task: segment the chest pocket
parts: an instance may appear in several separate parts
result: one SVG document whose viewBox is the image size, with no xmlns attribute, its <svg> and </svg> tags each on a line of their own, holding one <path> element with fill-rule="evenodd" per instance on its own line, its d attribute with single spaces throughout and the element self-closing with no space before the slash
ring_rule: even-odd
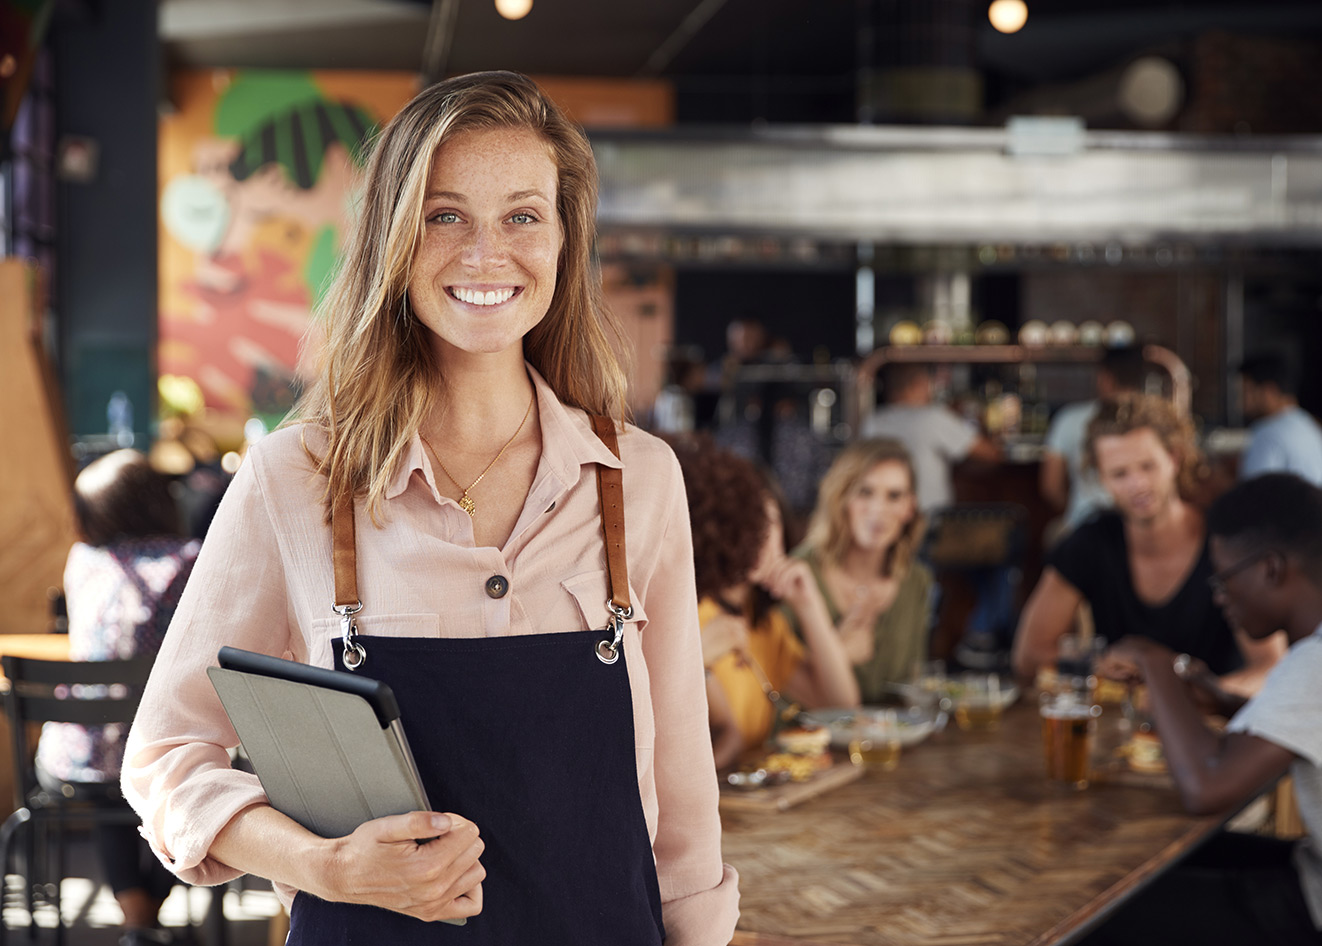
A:
<svg viewBox="0 0 1322 946">
<path fill-rule="evenodd" d="M 626 623 L 622 642 L 629 676 L 634 716 L 635 743 L 638 751 L 651 753 L 655 741 L 655 724 L 650 699 L 650 679 L 641 646 L 641 633 L 647 622 L 647 616 L 632 585 L 629 592 L 634 614 Z M 561 586 L 576 602 L 582 622 L 581 629 L 604 630 L 610 613 L 607 606 L 609 595 L 607 577 L 605 570 L 597 570 L 573 576 L 562 581 Z"/>
</svg>

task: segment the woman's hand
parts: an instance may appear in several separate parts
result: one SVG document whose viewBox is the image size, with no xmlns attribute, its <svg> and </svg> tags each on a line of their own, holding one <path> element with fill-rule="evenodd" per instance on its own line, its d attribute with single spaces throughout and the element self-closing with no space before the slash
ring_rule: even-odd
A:
<svg viewBox="0 0 1322 946">
<path fill-rule="evenodd" d="M 869 662 L 875 654 L 875 633 L 872 623 L 847 619 L 842 621 L 839 629 L 842 645 L 851 665 L 856 666 Z"/>
<path fill-rule="evenodd" d="M 783 557 L 765 564 L 752 578 L 772 596 L 786 603 L 797 612 L 820 594 L 808 563 L 804 560 L 787 557 Z"/>
<path fill-rule="evenodd" d="M 325 889 L 308 891 L 331 901 L 374 905 L 430 922 L 478 915 L 483 907 L 481 883 L 486 873 L 479 859 L 485 847 L 475 824 L 455 814 L 415 812 L 368 821 L 348 836 L 334 840 L 325 876 Z"/>
<path fill-rule="evenodd" d="M 884 578 L 871 581 L 860 587 L 856 593 L 854 601 L 847 615 L 870 625 L 874 624 L 879 617 L 889 611 L 897 599 L 901 582 L 896 578 Z"/>
<path fill-rule="evenodd" d="M 747 649 L 749 631 L 746 621 L 741 617 L 721 612 L 701 627 L 701 641 L 704 666 L 709 668 L 720 658 L 729 652 L 745 653 Z"/>
<path fill-rule="evenodd" d="M 891 608 L 898 595 L 899 583 L 897 579 L 889 578 L 871 582 L 858 588 L 852 604 L 842 617 L 838 626 L 845 650 L 852 664 L 857 665 L 869 662 L 875 653 L 876 639 L 875 625 L 878 618 Z"/>
</svg>

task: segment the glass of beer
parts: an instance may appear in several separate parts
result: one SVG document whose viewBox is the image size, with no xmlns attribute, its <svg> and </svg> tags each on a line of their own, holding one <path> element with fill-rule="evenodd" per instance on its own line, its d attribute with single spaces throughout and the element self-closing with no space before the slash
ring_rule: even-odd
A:
<svg viewBox="0 0 1322 946">
<path fill-rule="evenodd" d="M 998 674 L 965 674 L 953 689 L 952 698 L 956 721 L 961 729 L 972 732 L 989 732 L 998 729 L 1004 704 Z"/>
<path fill-rule="evenodd" d="M 1040 707 L 1047 778 L 1075 789 L 1087 788 L 1089 779 L 1093 737 L 1101 707 L 1092 703 L 1085 695 L 1077 692 L 1042 693 Z"/>
<path fill-rule="evenodd" d="M 894 708 L 861 712 L 855 719 L 849 744 L 850 761 L 855 765 L 879 768 L 892 772 L 898 765 L 901 749 L 898 716 Z"/>
</svg>

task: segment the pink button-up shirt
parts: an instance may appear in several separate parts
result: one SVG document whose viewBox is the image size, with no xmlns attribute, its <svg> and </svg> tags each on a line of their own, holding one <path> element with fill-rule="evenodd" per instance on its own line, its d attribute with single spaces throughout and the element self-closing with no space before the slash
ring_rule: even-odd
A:
<svg viewBox="0 0 1322 946">
<path fill-rule="evenodd" d="M 531 368 L 538 399 L 543 453 L 521 514 L 504 548 L 475 547 L 470 517 L 436 489 L 435 472 L 417 437 L 388 490 L 383 522 L 375 526 L 362 502 L 356 510 L 358 584 L 364 604 L 358 626 L 365 635 L 421 637 L 495 637 L 604 628 L 609 594 L 594 465 L 623 466 L 629 581 L 634 615 L 623 636 L 633 702 L 639 792 L 655 855 L 668 944 L 728 944 L 737 916 L 737 877 L 721 860 L 717 792 L 707 721 L 688 514 L 683 483 L 675 457 L 661 441 L 631 426 L 618 437 L 622 463 L 594 435 L 583 412 L 566 408 Z M 144 819 L 144 832 L 164 861 L 185 881 L 215 885 L 239 874 L 207 854 L 216 835 L 240 810 L 266 799 L 255 777 L 230 768 L 227 750 L 239 742 L 205 673 L 223 644 L 329 667 L 340 627 L 333 605 L 331 540 L 322 498 L 324 487 L 303 449 L 300 428 L 270 434 L 251 450 L 216 514 L 130 732 L 123 772 L 125 795 Z M 495 575 L 509 580 L 508 594 L 489 597 L 485 583 Z M 276 885 L 287 907 L 295 891 Z"/>
</svg>

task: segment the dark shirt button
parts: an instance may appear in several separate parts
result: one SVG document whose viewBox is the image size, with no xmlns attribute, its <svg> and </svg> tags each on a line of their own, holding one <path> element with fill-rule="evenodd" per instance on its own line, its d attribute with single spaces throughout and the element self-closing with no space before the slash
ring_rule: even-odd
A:
<svg viewBox="0 0 1322 946">
<path fill-rule="evenodd" d="M 489 597 L 496 599 L 503 597 L 507 593 L 509 585 L 508 580 L 503 576 L 498 575 L 490 577 L 486 582 L 485 589 Z"/>
</svg>

